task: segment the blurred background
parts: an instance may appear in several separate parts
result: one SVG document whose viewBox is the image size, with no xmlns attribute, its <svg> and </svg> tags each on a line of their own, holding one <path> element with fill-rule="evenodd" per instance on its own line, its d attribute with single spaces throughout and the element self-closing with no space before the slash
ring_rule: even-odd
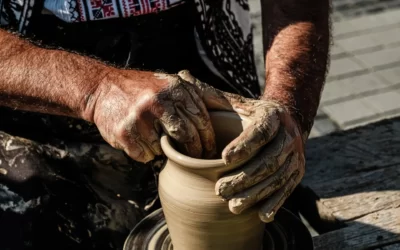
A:
<svg viewBox="0 0 400 250">
<path fill-rule="evenodd" d="M 323 93 L 319 110 L 310 137 L 322 136 L 334 131 L 349 129 L 383 119 L 400 115 L 400 0 L 332 0 L 332 10 L 333 44 L 331 48 L 331 63 L 328 78 Z M 261 25 L 260 0 L 249 0 L 251 8 L 255 39 L 254 40 L 257 65 L 261 83 L 264 80 Z"/>
</svg>

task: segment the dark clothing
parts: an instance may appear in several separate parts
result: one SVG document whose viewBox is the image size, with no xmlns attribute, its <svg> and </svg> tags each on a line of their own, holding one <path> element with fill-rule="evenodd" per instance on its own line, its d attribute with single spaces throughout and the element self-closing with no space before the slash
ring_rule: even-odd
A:
<svg viewBox="0 0 400 250">
<path fill-rule="evenodd" d="M 122 249 L 123 243 L 128 233 L 146 214 L 159 206 L 159 203 L 145 211 L 146 205 L 151 205 L 156 197 L 156 180 L 151 166 L 144 166 L 129 159 L 121 152 L 113 150 L 109 146 L 100 144 L 66 143 L 57 146 L 37 143 L 0 132 L 0 249 L 55 249 L 59 250 L 76 249 Z"/>
<path fill-rule="evenodd" d="M 227 83 L 213 74 L 203 62 L 197 50 L 194 31 L 195 23 L 194 17 L 191 13 L 191 4 L 184 5 L 158 14 L 153 14 L 127 19 L 115 19 L 84 23 L 65 23 L 54 16 L 42 15 L 32 29 L 35 40 L 39 40 L 44 44 L 78 52 L 86 55 L 93 56 L 117 66 L 152 71 L 162 71 L 173 74 L 187 68 L 194 76 L 224 91 L 235 92 Z"/>
<path fill-rule="evenodd" d="M 130 159 L 123 153 L 113 149 L 104 142 L 93 124 L 70 118 L 17 111 L 0 107 L 0 249 L 122 249 L 125 238 L 131 229 L 147 214 L 160 206 L 157 200 L 157 173 L 163 161 L 162 157 L 147 165 L 137 163 Z M 136 68 L 155 71 L 160 70 L 169 73 L 176 73 L 180 70 L 187 69 L 199 79 L 225 91 L 234 92 L 222 79 L 212 73 L 200 58 L 196 46 L 194 32 L 195 21 L 188 10 L 193 6 L 184 5 L 156 15 L 140 16 L 132 19 L 100 21 L 87 23 L 67 24 L 52 16 L 40 15 L 31 31 L 33 41 L 41 41 L 42 45 L 58 47 L 98 58 L 120 67 Z"/>
</svg>

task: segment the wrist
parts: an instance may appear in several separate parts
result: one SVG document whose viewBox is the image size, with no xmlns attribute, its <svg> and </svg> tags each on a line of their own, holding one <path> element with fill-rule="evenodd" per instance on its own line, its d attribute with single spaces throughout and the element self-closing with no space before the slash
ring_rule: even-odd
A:
<svg viewBox="0 0 400 250">
<path fill-rule="evenodd" d="M 292 116 L 296 116 L 297 111 L 295 99 L 294 94 L 290 91 L 288 91 L 282 88 L 272 88 L 267 86 L 265 89 L 264 93 L 261 97 L 262 100 L 271 101 L 272 101 L 278 104 L 285 110 L 291 114 Z"/>
<path fill-rule="evenodd" d="M 82 95 L 80 109 L 81 118 L 90 122 L 95 123 L 97 110 L 104 110 L 104 107 L 110 108 L 114 108 L 128 101 L 127 99 L 136 100 L 145 92 L 157 86 L 159 79 L 155 78 L 153 72 L 130 70 L 125 70 L 113 68 L 107 68 L 102 70 L 102 72 L 92 86 L 93 87 L 87 89 Z"/>
<path fill-rule="evenodd" d="M 303 144 L 304 145 L 308 138 L 310 131 L 306 128 L 308 128 L 308 126 L 304 119 L 305 118 L 298 108 L 296 108 L 294 104 L 289 100 L 291 99 L 286 97 L 290 96 L 290 94 L 282 95 L 283 94 L 281 91 L 278 95 L 264 93 L 264 95 L 260 98 L 263 100 L 267 101 L 271 101 L 277 104 L 282 113 L 283 111 L 284 113 L 284 117 L 285 117 L 289 116 L 291 120 L 295 123 L 301 137 Z M 282 118 L 285 119 L 287 118 Z"/>
<path fill-rule="evenodd" d="M 92 123 L 94 123 L 94 119 L 97 105 L 105 97 L 112 85 L 118 81 L 117 79 L 121 77 L 118 73 L 118 69 L 110 68 L 106 68 L 102 70 L 101 74 L 91 81 L 87 88 L 83 91 L 80 98 L 78 114 L 80 118 Z"/>
<path fill-rule="evenodd" d="M 277 103 L 282 106 L 285 111 L 289 113 L 292 118 L 296 122 L 301 133 L 305 133 L 308 134 L 311 128 L 314 117 L 313 113 L 312 108 L 303 108 L 304 104 L 300 103 L 296 97 L 299 93 L 281 88 L 277 89 L 278 88 L 266 88 L 264 94 L 260 99 L 266 100 L 273 101 Z M 304 113 L 305 110 L 309 110 L 307 114 Z"/>
</svg>

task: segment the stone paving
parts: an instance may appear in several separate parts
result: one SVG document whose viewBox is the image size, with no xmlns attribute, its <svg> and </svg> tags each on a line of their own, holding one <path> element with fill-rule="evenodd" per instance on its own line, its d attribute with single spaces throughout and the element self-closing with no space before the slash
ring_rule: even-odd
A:
<svg viewBox="0 0 400 250">
<path fill-rule="evenodd" d="M 332 17 L 334 21 L 352 18 L 371 14 L 375 14 L 383 12 L 387 10 L 400 7 L 400 1 L 396 0 L 332 0 L 332 7 L 333 13 Z"/>
<path fill-rule="evenodd" d="M 331 49 L 331 66 L 321 100 L 321 104 L 310 137 L 321 136 L 337 130 L 345 130 L 386 118 L 400 115 L 400 7 L 400 0 L 333 0 L 333 38 L 334 44 Z M 260 13 L 259 0 L 250 0 L 252 11 L 252 17 L 254 25 L 256 62 L 258 66 L 260 81 L 263 82 L 263 58 L 262 51 Z"/>
</svg>

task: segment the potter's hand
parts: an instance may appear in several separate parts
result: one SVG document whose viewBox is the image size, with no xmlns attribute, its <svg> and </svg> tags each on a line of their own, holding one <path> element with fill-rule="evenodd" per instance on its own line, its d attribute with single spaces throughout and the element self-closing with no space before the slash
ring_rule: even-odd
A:
<svg viewBox="0 0 400 250">
<path fill-rule="evenodd" d="M 226 175 L 219 180 L 216 185 L 216 193 L 229 201 L 229 207 L 232 212 L 237 214 L 252 206 L 261 203 L 259 214 L 262 221 L 269 222 L 273 220 L 275 214 L 295 188 L 300 182 L 304 174 L 304 168 L 305 162 L 302 137 L 296 123 L 286 110 L 278 104 L 266 101 L 247 101 L 237 106 L 247 111 L 250 117 L 254 121 L 252 125 L 245 130 L 238 138 L 226 147 L 223 152 L 223 157 L 228 162 L 233 162 L 245 158 L 253 151 L 261 147 L 263 147 L 257 155 L 242 167 Z"/>
<path fill-rule="evenodd" d="M 194 85 L 188 83 L 176 75 L 171 75 L 148 72 L 125 70 L 110 73 L 96 91 L 93 99 L 88 98 L 88 108 L 93 115 L 93 119 L 104 139 L 114 147 L 122 149 L 132 158 L 141 162 L 147 162 L 151 160 L 157 155 L 161 155 L 160 136 L 163 131 L 176 141 L 189 156 L 200 158 L 207 158 L 215 153 L 215 137 L 206 108 L 202 100 L 198 95 Z"/>
<path fill-rule="evenodd" d="M 267 222 L 272 221 L 276 212 L 303 178 L 305 162 L 302 136 L 296 121 L 289 113 L 285 107 L 273 101 L 248 99 L 240 96 L 219 91 L 202 83 L 190 76 L 189 72 L 181 72 L 179 75 L 186 80 L 195 84 L 202 90 L 201 94 L 206 104 L 209 109 L 228 110 L 236 111 L 239 115 L 248 117 L 252 122 L 242 133 L 223 150 L 222 156 L 226 163 L 239 162 L 250 157 L 252 153 L 259 149 L 262 149 L 257 155 L 242 167 L 220 178 L 216 185 L 216 194 L 229 201 L 229 207 L 232 212 L 238 214 L 252 206 L 260 204 L 259 215 L 262 221 Z"/>
</svg>

